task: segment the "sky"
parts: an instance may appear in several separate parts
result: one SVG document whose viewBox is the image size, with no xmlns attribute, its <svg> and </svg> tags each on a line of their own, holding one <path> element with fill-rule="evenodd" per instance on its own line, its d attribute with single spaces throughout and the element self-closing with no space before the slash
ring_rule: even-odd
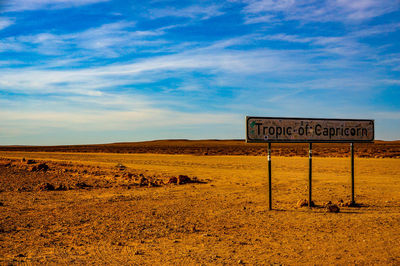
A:
<svg viewBox="0 0 400 266">
<path fill-rule="evenodd" d="M 245 139 L 245 116 L 375 119 L 375 139 L 400 140 L 400 0 L 280 0 L 185 1 L 39 0 L 0 0 L 0 145 L 40 145 L 104 143 L 166 139 Z"/>
</svg>

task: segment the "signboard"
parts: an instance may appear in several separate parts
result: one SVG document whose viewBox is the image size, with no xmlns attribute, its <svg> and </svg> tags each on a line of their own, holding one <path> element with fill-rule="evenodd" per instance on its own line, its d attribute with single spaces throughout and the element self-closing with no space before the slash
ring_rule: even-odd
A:
<svg viewBox="0 0 400 266">
<path fill-rule="evenodd" d="M 246 117 L 246 141 L 250 143 L 255 142 L 372 142 L 374 139 L 374 120 L 338 119 L 302 118 L 257 117 Z"/>
</svg>

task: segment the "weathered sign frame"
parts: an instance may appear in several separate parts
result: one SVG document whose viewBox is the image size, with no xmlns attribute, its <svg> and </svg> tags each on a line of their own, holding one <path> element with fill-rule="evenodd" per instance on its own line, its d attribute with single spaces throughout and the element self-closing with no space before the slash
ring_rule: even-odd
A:
<svg viewBox="0 0 400 266">
<path fill-rule="evenodd" d="M 271 143 L 309 143 L 309 167 L 308 190 L 309 194 L 308 205 L 311 209 L 312 205 L 312 143 L 350 143 L 351 163 L 351 206 L 356 206 L 354 194 L 354 143 L 370 143 L 374 141 L 375 135 L 375 127 L 373 119 L 358 119 L 318 118 L 310 118 L 288 117 L 268 117 L 246 116 L 246 143 L 268 143 L 268 177 L 269 195 L 269 210 L 272 210 L 272 176 Z M 311 120 L 313 121 L 317 120 L 328 121 L 353 121 L 355 122 L 360 121 L 365 122 L 369 122 L 372 127 L 372 134 L 371 139 L 365 140 L 359 140 L 355 139 L 349 140 L 326 140 L 310 139 L 304 140 L 294 139 L 283 139 L 285 140 L 273 139 L 253 140 L 249 138 L 249 123 L 248 123 L 250 119 L 264 119 L 287 120 Z"/>
<path fill-rule="evenodd" d="M 328 118 L 330 119 L 324 118 L 310 118 L 288 117 L 264 117 L 250 116 L 246 116 L 246 143 L 269 143 L 267 142 L 275 143 L 359 143 L 366 142 L 368 143 L 373 141 L 375 136 L 374 135 L 374 130 L 372 133 L 372 138 L 369 140 L 319 140 L 317 139 L 301 140 L 252 140 L 249 136 L 248 131 L 249 133 L 248 122 L 251 119 L 264 119 L 287 120 L 311 120 L 316 121 L 320 120 L 327 121 L 352 121 L 356 122 L 360 121 L 373 123 L 371 124 L 374 129 L 374 119 L 350 119 Z"/>
</svg>

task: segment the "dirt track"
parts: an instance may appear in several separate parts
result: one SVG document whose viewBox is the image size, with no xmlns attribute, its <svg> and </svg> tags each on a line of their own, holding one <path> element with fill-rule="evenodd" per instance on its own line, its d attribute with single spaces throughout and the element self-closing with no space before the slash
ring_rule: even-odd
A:
<svg viewBox="0 0 400 266">
<path fill-rule="evenodd" d="M 273 189 L 274 211 L 267 211 L 266 157 L 260 156 L 205 156 L 136 154 L 39 153 L 1 152 L 0 156 L 17 160 L 24 158 L 44 162 L 51 168 L 47 171 L 32 172 L 15 162 L 16 166 L 0 166 L 1 185 L 0 256 L 0 263 L 30 262 L 34 263 L 127 264 L 240 264 L 400 264 L 400 197 L 400 164 L 398 159 L 356 159 L 356 200 L 365 206 L 360 208 L 341 207 L 340 213 L 326 213 L 321 205 L 328 201 L 349 200 L 349 158 L 314 158 L 314 170 L 313 197 L 319 208 L 296 208 L 297 201 L 307 197 L 307 159 L 298 157 L 273 157 Z M 184 174 L 206 182 L 178 185 L 168 183 L 153 187 L 137 185 L 137 179 L 126 180 L 122 172 L 127 172 L 153 176 L 165 181 L 171 177 Z M 38 184 L 44 182 L 55 184 L 65 183 L 70 189 L 59 191 L 45 191 L 36 189 Z M 90 187 L 76 188 L 77 181 L 87 183 Z M 117 164 L 127 166 L 124 170 L 116 169 Z M 19 185 L 32 188 L 18 191 Z"/>
</svg>

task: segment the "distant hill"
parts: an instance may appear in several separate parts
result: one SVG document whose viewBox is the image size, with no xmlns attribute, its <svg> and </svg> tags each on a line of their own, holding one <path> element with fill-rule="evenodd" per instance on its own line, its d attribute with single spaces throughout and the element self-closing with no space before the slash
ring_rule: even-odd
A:
<svg viewBox="0 0 400 266">
<path fill-rule="evenodd" d="M 104 153 L 143 153 L 166 154 L 178 154 L 209 155 L 241 155 L 258 156 L 266 154 L 266 144 L 261 143 L 253 144 L 245 143 L 245 140 L 220 140 L 216 139 L 208 140 L 198 140 L 173 139 L 169 140 L 159 140 L 139 142 L 127 142 L 104 144 L 78 145 L 38 146 L 20 146 L 16 145 L 10 146 L 0 146 L 0 151 L 20 151 L 43 152 L 69 152 Z M 378 141 L 374 143 L 355 143 L 355 153 L 357 157 L 363 157 L 400 158 L 400 141 Z M 335 143 L 317 143 L 313 145 L 313 153 L 315 156 L 330 157 L 343 157 L 349 155 L 349 144 Z M 272 146 L 272 153 L 276 156 L 308 156 L 308 145 L 300 143 L 274 143 Z"/>
</svg>

